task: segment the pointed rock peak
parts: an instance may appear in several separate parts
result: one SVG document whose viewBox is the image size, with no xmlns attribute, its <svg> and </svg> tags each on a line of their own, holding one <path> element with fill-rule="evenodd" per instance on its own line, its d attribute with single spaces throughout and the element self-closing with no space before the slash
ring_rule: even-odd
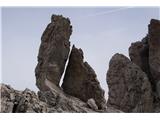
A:
<svg viewBox="0 0 160 120">
<path fill-rule="evenodd" d="M 79 49 L 75 47 L 77 46 L 74 45 L 72 46 L 71 55 L 75 57 L 76 59 L 84 61 L 83 60 L 84 58 L 82 49 L 80 47 Z"/>
<path fill-rule="evenodd" d="M 83 60 L 83 52 L 81 49 L 77 49 L 74 45 L 72 48 L 72 50 L 69 59 L 69 61 L 64 78 L 63 82 L 62 87 L 65 93 L 66 93 L 73 96 L 78 98 L 84 101 L 85 102 L 87 102 L 88 99 L 93 98 L 95 101 L 99 109 L 104 109 L 106 104 L 106 102 L 104 96 L 104 91 L 101 87 L 97 78 L 96 74 L 89 64 Z"/>
</svg>

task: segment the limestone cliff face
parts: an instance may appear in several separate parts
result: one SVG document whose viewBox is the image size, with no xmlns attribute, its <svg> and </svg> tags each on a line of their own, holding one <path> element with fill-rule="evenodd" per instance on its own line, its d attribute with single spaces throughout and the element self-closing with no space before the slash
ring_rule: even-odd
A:
<svg viewBox="0 0 160 120">
<path fill-rule="evenodd" d="M 41 44 L 39 50 L 38 58 L 38 62 L 37 66 L 35 70 L 36 80 L 36 84 L 39 89 L 44 91 L 50 89 L 47 87 L 52 87 L 48 85 L 54 84 L 59 87 L 59 83 L 62 75 L 64 71 L 65 64 L 67 60 L 70 49 L 70 44 L 69 39 L 72 32 L 72 27 L 68 18 L 64 18 L 63 16 L 53 15 L 52 15 L 51 19 L 51 23 L 49 23 L 43 34 L 41 38 Z"/>
</svg>

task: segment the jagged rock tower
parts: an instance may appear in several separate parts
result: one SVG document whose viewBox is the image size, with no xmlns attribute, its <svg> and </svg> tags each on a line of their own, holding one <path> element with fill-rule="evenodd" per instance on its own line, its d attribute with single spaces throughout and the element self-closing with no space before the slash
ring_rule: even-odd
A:
<svg viewBox="0 0 160 120">
<path fill-rule="evenodd" d="M 43 34 L 41 38 L 41 44 L 39 50 L 38 58 L 38 62 L 37 66 L 35 70 L 36 80 L 36 84 L 39 89 L 43 91 L 47 90 L 52 87 L 54 87 L 54 85 L 59 86 L 59 83 L 62 75 L 64 71 L 65 65 L 69 54 L 70 48 L 70 44 L 69 39 L 72 32 L 72 27 L 68 18 L 65 18 L 61 16 L 56 15 L 52 15 L 51 19 L 51 23 L 49 23 Z"/>
<path fill-rule="evenodd" d="M 65 65 L 69 55 L 70 49 L 70 44 L 69 39 L 72 32 L 72 27 L 70 23 L 69 19 L 62 17 L 64 16 L 59 16 L 53 15 L 51 19 L 51 22 L 47 27 L 43 34 L 41 39 L 41 43 L 38 56 L 38 62 L 37 66 L 35 70 L 36 80 L 36 84 L 40 91 L 46 91 L 54 89 L 60 88 L 59 83 L 62 75 L 64 71 Z M 101 87 L 100 84 L 97 79 L 96 74 L 95 72 L 87 62 L 83 62 L 83 53 L 81 49 L 77 49 L 74 45 L 73 47 L 69 59 L 69 63 L 65 72 L 65 76 L 64 78 L 62 87 L 64 92 L 70 95 L 78 98 L 85 102 L 86 102 L 90 99 L 94 99 L 92 100 L 96 102 L 98 109 L 105 109 L 106 107 L 106 101 L 104 95 L 104 91 Z"/>
</svg>

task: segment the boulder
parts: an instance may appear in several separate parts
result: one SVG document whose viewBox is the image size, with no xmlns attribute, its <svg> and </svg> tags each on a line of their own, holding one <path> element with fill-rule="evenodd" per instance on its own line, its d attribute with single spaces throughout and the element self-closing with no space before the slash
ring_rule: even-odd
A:
<svg viewBox="0 0 160 120">
<path fill-rule="evenodd" d="M 107 106 L 110 107 L 112 107 L 120 110 L 124 112 L 153 112 L 153 99 L 151 85 L 146 74 L 142 71 L 140 67 L 133 63 L 126 57 L 124 55 L 116 53 L 111 59 L 109 65 L 109 69 L 107 73 L 107 81 L 109 89 L 109 97 L 107 102 Z"/>
<path fill-rule="evenodd" d="M 94 110 L 98 110 L 98 108 L 96 104 L 94 99 L 93 98 L 89 98 L 91 99 L 88 99 L 87 103 L 89 107 L 93 109 Z"/>
<path fill-rule="evenodd" d="M 51 23 L 49 23 L 43 34 L 41 38 L 41 42 L 39 50 L 38 59 L 38 63 L 35 70 L 36 80 L 36 84 L 39 89 L 43 91 L 48 90 L 54 84 L 59 87 L 59 83 L 62 75 L 64 71 L 65 66 L 68 56 L 70 49 L 70 44 L 69 39 L 72 32 L 72 27 L 70 24 L 70 20 L 67 18 L 62 17 L 64 16 L 52 15 L 51 19 Z"/>
</svg>

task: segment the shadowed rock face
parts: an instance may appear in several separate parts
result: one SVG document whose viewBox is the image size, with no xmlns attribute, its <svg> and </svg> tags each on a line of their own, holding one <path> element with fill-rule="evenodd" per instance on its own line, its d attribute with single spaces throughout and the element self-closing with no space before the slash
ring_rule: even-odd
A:
<svg viewBox="0 0 160 120">
<path fill-rule="evenodd" d="M 147 36 L 141 41 L 139 41 L 131 44 L 131 46 L 129 48 L 129 54 L 131 61 L 140 67 L 143 71 L 149 75 L 150 74 L 149 67 L 149 51 L 148 40 L 148 36 Z"/>
<path fill-rule="evenodd" d="M 67 60 L 70 49 L 70 44 L 69 39 L 72 32 L 72 27 L 70 24 L 70 20 L 67 18 L 65 18 L 62 16 L 53 15 L 51 18 L 51 23 L 49 23 L 43 34 L 41 38 L 41 44 L 39 50 L 38 58 L 38 62 L 37 66 L 35 70 L 36 80 L 36 84 L 39 89 L 43 91 L 48 90 L 49 90 L 49 85 L 52 86 L 52 84 L 59 86 L 59 83 L 64 70 L 65 64 Z"/>
<path fill-rule="evenodd" d="M 160 82 L 160 21 L 158 20 L 156 20 L 152 19 L 148 27 L 149 31 L 149 63 L 150 69 L 153 79 L 154 86 L 156 87 L 156 91 L 160 99 L 160 84 L 159 86 Z"/>
<path fill-rule="evenodd" d="M 107 81 L 109 89 L 109 98 L 107 104 L 107 106 L 116 108 L 121 110 L 125 112 L 152 112 L 152 102 L 153 104 L 152 95 L 152 91 L 151 86 L 146 74 L 135 64 L 131 62 L 128 58 L 121 54 L 115 54 L 110 61 L 109 65 L 109 69 L 107 73 Z"/>
<path fill-rule="evenodd" d="M 69 58 L 69 61 L 64 78 L 63 82 L 62 87 L 64 91 L 64 92 L 68 94 L 76 97 L 86 102 L 87 102 L 88 99 L 92 98 L 94 99 L 96 103 L 100 110 L 101 109 L 105 108 L 104 90 L 101 88 L 99 83 L 97 79 L 97 77 L 94 71 L 90 66 L 88 63 L 83 61 L 83 52 L 81 49 L 77 49 L 74 45 L 73 47 Z"/>
<path fill-rule="evenodd" d="M 129 49 L 129 54 L 131 61 L 138 65 L 147 75 L 150 81 L 152 86 L 152 91 L 153 89 L 155 100 L 158 96 L 160 99 L 160 21 L 158 20 L 152 19 L 148 27 L 148 35 L 141 41 L 136 42 L 131 44 L 130 48 Z"/>
</svg>

